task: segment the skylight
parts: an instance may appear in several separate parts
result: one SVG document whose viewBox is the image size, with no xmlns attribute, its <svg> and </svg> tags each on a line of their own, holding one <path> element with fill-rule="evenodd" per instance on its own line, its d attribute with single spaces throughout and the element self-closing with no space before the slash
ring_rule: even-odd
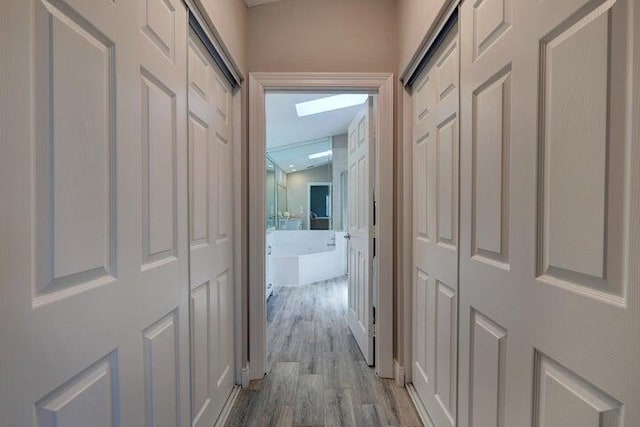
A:
<svg viewBox="0 0 640 427">
<path fill-rule="evenodd" d="M 295 104 L 298 117 L 302 117 L 345 108 L 362 104 L 367 100 L 369 95 L 365 94 L 341 94 Z"/>
<path fill-rule="evenodd" d="M 308 155 L 308 159 L 311 160 L 329 156 L 332 154 L 332 150 L 328 150 L 326 151 L 320 152 Z"/>
</svg>

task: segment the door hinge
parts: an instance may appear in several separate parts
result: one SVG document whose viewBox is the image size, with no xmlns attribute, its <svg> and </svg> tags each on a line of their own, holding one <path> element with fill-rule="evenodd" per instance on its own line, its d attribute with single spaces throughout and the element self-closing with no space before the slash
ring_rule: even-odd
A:
<svg viewBox="0 0 640 427">
<path fill-rule="evenodd" d="M 377 222 L 377 210 L 376 208 L 377 206 L 375 198 L 373 201 L 373 226 L 375 226 Z"/>
<path fill-rule="evenodd" d="M 376 310 L 374 305 L 372 308 L 372 313 L 370 325 L 369 332 L 370 337 L 376 337 Z"/>
</svg>

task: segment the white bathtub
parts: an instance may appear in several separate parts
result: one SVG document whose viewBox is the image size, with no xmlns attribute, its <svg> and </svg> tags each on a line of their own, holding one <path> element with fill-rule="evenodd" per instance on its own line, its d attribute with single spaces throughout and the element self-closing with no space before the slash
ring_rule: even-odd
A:
<svg viewBox="0 0 640 427">
<path fill-rule="evenodd" d="M 268 279 L 275 286 L 297 286 L 334 278 L 346 274 L 346 243 L 343 232 L 338 232 L 319 230 L 277 230 L 269 232 L 268 241 L 271 247 L 270 264 Z"/>
</svg>

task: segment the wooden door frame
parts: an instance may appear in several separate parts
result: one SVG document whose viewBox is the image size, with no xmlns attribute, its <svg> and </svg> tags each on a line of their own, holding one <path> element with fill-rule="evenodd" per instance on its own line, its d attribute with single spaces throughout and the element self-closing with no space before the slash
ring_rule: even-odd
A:
<svg viewBox="0 0 640 427">
<path fill-rule="evenodd" d="M 375 153 L 376 157 L 375 180 L 377 212 L 376 240 L 377 246 L 374 268 L 377 272 L 377 292 L 375 357 L 377 374 L 384 378 L 393 378 L 393 242 L 394 236 L 393 221 L 394 199 L 393 163 L 394 153 L 394 123 L 393 94 L 394 78 L 392 73 L 250 73 L 249 78 L 249 213 L 249 296 L 248 300 L 249 332 L 249 379 L 261 379 L 266 371 L 267 359 L 266 336 L 265 265 L 266 226 L 265 221 L 265 169 L 266 125 L 265 92 L 269 90 L 324 91 L 368 91 L 377 94 Z"/>
</svg>

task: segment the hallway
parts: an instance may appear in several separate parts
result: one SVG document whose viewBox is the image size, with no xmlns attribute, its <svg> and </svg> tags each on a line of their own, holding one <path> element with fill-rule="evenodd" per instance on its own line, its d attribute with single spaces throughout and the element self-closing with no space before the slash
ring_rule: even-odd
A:
<svg viewBox="0 0 640 427">
<path fill-rule="evenodd" d="M 0 427 L 209 427 L 257 425 L 492 427 L 640 427 L 640 0 L 0 0 L 0 357 Z"/>
<path fill-rule="evenodd" d="M 259 381 L 253 381 L 249 388 L 241 391 L 227 422 L 228 426 L 255 425 L 259 426 L 274 425 L 376 426 L 380 425 L 411 426 L 420 425 L 417 414 L 405 389 L 396 386 L 392 380 L 384 380 L 377 377 L 373 368 L 367 367 L 347 325 L 347 283 L 344 279 L 297 287 L 283 287 L 276 290 L 268 302 L 268 320 L 267 333 L 269 374 Z"/>
</svg>

